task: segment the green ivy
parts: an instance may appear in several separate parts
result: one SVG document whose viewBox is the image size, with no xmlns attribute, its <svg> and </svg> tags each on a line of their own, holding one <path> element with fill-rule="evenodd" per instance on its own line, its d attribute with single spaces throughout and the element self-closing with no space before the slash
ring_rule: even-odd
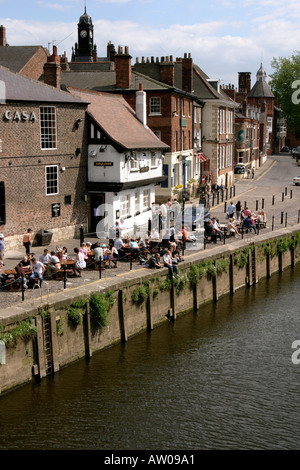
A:
<svg viewBox="0 0 300 470">
<path fill-rule="evenodd" d="M 192 285 L 196 285 L 198 280 L 199 274 L 198 276 L 198 271 L 196 266 L 192 265 L 187 275 L 188 277 L 188 279 L 191 284 Z"/>
<path fill-rule="evenodd" d="M 58 336 L 62 336 L 64 333 L 63 325 L 64 323 L 64 318 L 65 317 L 61 316 L 60 315 L 59 320 L 56 320 L 56 331 Z"/>
<path fill-rule="evenodd" d="M 289 247 L 288 241 L 287 238 L 282 238 L 277 241 L 277 250 L 278 254 L 281 253 L 288 251 Z"/>
<path fill-rule="evenodd" d="M 167 290 L 170 289 L 171 285 L 171 281 L 169 277 L 168 276 L 165 280 L 165 281 L 160 282 L 159 286 L 159 290 L 162 292 Z"/>
<path fill-rule="evenodd" d="M 90 303 L 90 316 L 101 329 L 108 325 L 109 321 L 109 311 L 115 303 L 115 299 L 113 296 L 113 290 L 104 294 L 95 293 L 91 296 Z"/>
<path fill-rule="evenodd" d="M 149 283 L 146 282 L 142 284 L 137 288 L 133 291 L 132 296 L 132 301 L 137 304 L 139 305 L 143 303 L 148 297 L 150 293 Z"/>
<path fill-rule="evenodd" d="M 218 274 L 225 272 L 227 273 L 229 262 L 229 260 L 225 258 L 224 258 L 221 260 L 217 261 L 216 266 L 216 270 Z"/>
<path fill-rule="evenodd" d="M 68 309 L 67 316 L 68 314 L 68 319 L 72 322 L 77 325 L 82 323 L 84 315 L 85 315 L 87 302 L 85 299 L 79 299 L 81 300 L 74 301 L 70 306 Z"/>
<path fill-rule="evenodd" d="M 247 265 L 249 252 L 250 251 L 250 247 L 246 247 L 242 250 L 236 251 L 234 254 L 234 264 L 241 268 L 245 267 Z"/>
<path fill-rule="evenodd" d="M 16 344 L 19 339 L 26 339 L 35 338 L 37 334 L 37 327 L 32 324 L 32 318 L 21 322 L 18 322 L 16 327 L 4 333 L 4 327 L 0 328 L 0 340 L 3 341 L 6 345 L 11 344 Z"/>
<path fill-rule="evenodd" d="M 176 294 L 179 295 L 179 294 L 184 288 L 188 281 L 188 277 L 186 275 L 182 274 L 179 275 L 172 279 L 172 284 L 174 285 Z"/>
</svg>

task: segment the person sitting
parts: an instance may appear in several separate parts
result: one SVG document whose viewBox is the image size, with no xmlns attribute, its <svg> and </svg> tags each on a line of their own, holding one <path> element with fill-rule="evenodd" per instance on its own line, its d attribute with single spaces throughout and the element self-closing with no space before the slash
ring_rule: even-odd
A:
<svg viewBox="0 0 300 470">
<path fill-rule="evenodd" d="M 34 283 L 34 279 L 37 278 L 40 280 L 40 287 L 42 287 L 43 279 L 43 274 L 45 270 L 45 267 L 43 263 L 39 261 L 35 258 L 32 258 L 32 263 L 33 271 L 29 278 L 29 288 L 33 288 Z"/>
<path fill-rule="evenodd" d="M 101 261 L 103 258 L 103 251 L 102 247 L 101 247 L 99 242 L 98 241 L 95 245 L 94 252 L 94 260 L 95 262 L 99 262 L 101 257 Z"/>
<path fill-rule="evenodd" d="M 4 267 L 3 261 L 4 260 L 0 259 L 0 285 L 3 286 L 5 285 L 7 278 L 8 280 L 8 275 L 7 275 L 4 273 L 2 273 L 3 265 Z"/>
<path fill-rule="evenodd" d="M 115 263 L 114 264 L 114 268 L 116 268 L 118 267 L 117 263 L 120 258 L 117 250 L 112 243 L 109 247 L 109 251 L 107 252 L 108 256 L 109 263 L 108 267 L 111 268 L 111 262 Z"/>
<path fill-rule="evenodd" d="M 82 277 L 82 270 L 86 268 L 86 262 L 84 257 L 84 253 L 77 248 L 74 248 L 74 251 L 76 254 L 75 272 L 75 273 L 79 273 L 77 277 Z"/>
<path fill-rule="evenodd" d="M 212 222 L 212 227 L 215 231 L 216 235 L 219 236 L 221 242 L 223 240 L 223 236 L 222 232 L 219 227 L 216 217 L 213 217 Z"/>
<path fill-rule="evenodd" d="M 79 252 L 83 253 L 84 256 L 84 260 L 87 260 L 88 255 L 87 250 L 86 243 L 82 243 L 81 247 L 79 248 Z"/>
<path fill-rule="evenodd" d="M 157 230 L 154 228 L 153 228 L 150 235 L 150 240 L 155 240 L 155 241 L 159 239 L 159 235 Z"/>
<path fill-rule="evenodd" d="M 43 254 L 40 255 L 39 260 L 39 261 L 43 263 L 46 268 L 47 266 L 51 260 L 51 256 L 48 250 L 49 249 L 44 249 L 44 250 Z"/>
<path fill-rule="evenodd" d="M 171 255 L 169 250 L 167 250 L 163 256 L 163 258 L 164 266 L 168 268 L 170 277 L 173 278 L 174 278 L 174 274 L 173 274 L 174 272 L 177 277 L 178 273 L 178 272 L 176 264 L 173 264 L 172 261 Z"/>
<path fill-rule="evenodd" d="M 236 226 L 235 226 L 233 218 L 230 218 L 228 221 L 227 226 L 226 228 L 229 233 L 235 236 L 235 238 L 238 238 L 240 235 Z"/>
<path fill-rule="evenodd" d="M 213 228 L 211 220 L 208 220 L 205 225 L 205 235 L 210 238 L 213 243 L 217 243 L 217 235 L 215 229 Z"/>
<path fill-rule="evenodd" d="M 185 226 L 183 225 L 182 224 L 182 229 L 181 231 L 182 235 L 182 239 L 184 243 L 194 243 L 194 241 L 190 236 Z"/>
<path fill-rule="evenodd" d="M 256 227 L 251 218 L 251 217 L 250 213 L 244 220 L 243 222 L 243 226 L 246 230 L 246 234 L 249 229 L 251 232 L 252 228 L 256 234 Z"/>
<path fill-rule="evenodd" d="M 125 256 L 124 249 L 124 244 L 121 238 L 117 235 L 114 240 L 114 247 L 117 249 L 120 259 L 124 257 Z"/>
<path fill-rule="evenodd" d="M 28 269 L 31 267 L 30 259 L 29 261 L 28 256 L 24 256 L 20 262 L 21 266 Z"/>
<path fill-rule="evenodd" d="M 135 238 L 131 238 L 130 247 L 132 251 L 133 258 L 135 258 L 139 257 L 140 253 L 140 250 L 137 241 L 136 242 Z"/>
<path fill-rule="evenodd" d="M 68 252 L 67 247 L 64 246 L 62 249 L 61 254 L 61 259 L 68 259 Z"/>
<path fill-rule="evenodd" d="M 152 254 L 147 262 L 148 267 L 151 269 L 151 268 L 155 268 L 159 269 L 163 266 L 162 265 L 160 261 L 160 254 L 158 253 L 154 253 L 156 254 Z"/>
<path fill-rule="evenodd" d="M 61 266 L 59 258 L 56 255 L 54 251 L 51 251 L 50 253 L 51 257 L 47 267 L 47 273 L 48 277 L 51 277 L 53 273 L 55 273 L 61 269 Z"/>
</svg>

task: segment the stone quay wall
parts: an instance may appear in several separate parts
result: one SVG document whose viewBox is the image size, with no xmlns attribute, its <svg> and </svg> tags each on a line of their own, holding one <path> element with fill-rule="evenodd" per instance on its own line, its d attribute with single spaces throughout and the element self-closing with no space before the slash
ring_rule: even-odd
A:
<svg viewBox="0 0 300 470">
<path fill-rule="evenodd" d="M 146 331 L 150 331 L 164 322 L 175 321 L 177 316 L 189 312 L 198 310 L 201 305 L 208 302 L 217 302 L 219 297 L 233 294 L 238 288 L 254 285 L 262 279 L 271 277 L 273 273 L 281 272 L 288 267 L 293 268 L 300 258 L 300 225 L 293 228 L 285 228 L 271 233 L 258 235 L 253 239 L 237 241 L 229 245 L 216 245 L 211 249 L 195 253 L 187 251 L 184 262 L 179 265 L 179 276 L 173 280 L 169 279 L 168 269 L 131 271 L 120 278 L 99 280 L 77 288 L 65 290 L 49 303 L 49 299 L 42 299 L 39 307 L 32 309 L 23 302 L 12 311 L 0 310 L 0 393 L 6 393 L 14 388 L 54 373 L 80 359 L 91 356 L 95 353 L 120 342 L 126 342 L 133 336 Z M 101 304 L 102 319 L 108 316 L 108 323 L 100 327 L 94 314 L 92 298 L 96 293 Z M 70 313 L 78 301 L 75 310 L 83 321 L 75 322 Z M 11 340 L 7 337 L 11 333 Z"/>
</svg>

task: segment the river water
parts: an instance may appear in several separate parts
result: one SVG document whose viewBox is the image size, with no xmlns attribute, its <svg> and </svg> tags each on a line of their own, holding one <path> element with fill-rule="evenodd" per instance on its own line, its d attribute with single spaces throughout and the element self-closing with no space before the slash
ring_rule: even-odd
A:
<svg viewBox="0 0 300 470">
<path fill-rule="evenodd" d="M 169 323 L 132 339 L 124 345 L 118 345 L 94 355 L 89 361 L 83 360 L 36 384 L 26 385 L 0 398 L 0 449 L 47 450 L 65 449 L 114 450 L 147 450 L 256 449 L 299 449 L 300 408 L 299 404 L 300 366 L 292 362 L 293 342 L 300 339 L 300 298 L 299 291 L 300 263 L 293 269 L 289 269 L 250 288 L 238 290 L 234 295 L 221 298 L 218 303 L 204 306 L 197 312 L 178 317 L 175 323 Z"/>
</svg>

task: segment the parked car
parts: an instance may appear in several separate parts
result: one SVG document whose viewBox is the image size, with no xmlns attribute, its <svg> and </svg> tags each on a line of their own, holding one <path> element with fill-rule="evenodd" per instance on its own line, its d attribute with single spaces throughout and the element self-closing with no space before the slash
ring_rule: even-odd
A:
<svg viewBox="0 0 300 470">
<path fill-rule="evenodd" d="M 246 169 L 245 165 L 241 164 L 237 165 L 235 165 L 234 170 L 234 174 L 244 174 L 246 170 Z"/>
<path fill-rule="evenodd" d="M 285 146 L 281 148 L 281 152 L 289 152 L 290 150 L 288 146 Z"/>
<path fill-rule="evenodd" d="M 291 152 L 293 157 L 293 158 L 300 157 L 300 146 L 296 146 L 298 147 L 294 147 Z"/>
<path fill-rule="evenodd" d="M 293 178 L 293 183 L 296 185 L 300 185 L 300 175 Z"/>
</svg>

